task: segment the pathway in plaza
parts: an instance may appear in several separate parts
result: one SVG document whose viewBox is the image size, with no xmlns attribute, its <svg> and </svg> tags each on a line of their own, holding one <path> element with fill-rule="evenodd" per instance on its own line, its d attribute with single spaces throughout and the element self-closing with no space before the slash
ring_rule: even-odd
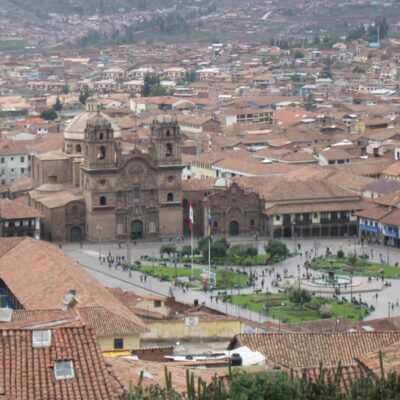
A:
<svg viewBox="0 0 400 400">
<path fill-rule="evenodd" d="M 239 316 L 257 322 L 261 322 L 272 319 L 257 313 L 230 304 L 215 300 L 215 293 L 191 290 L 185 292 L 180 288 L 174 288 L 170 282 L 162 282 L 156 278 L 147 276 L 145 282 L 140 272 L 134 271 L 130 279 L 128 272 L 100 263 L 99 258 L 99 252 L 104 256 L 111 252 L 112 256 L 127 256 L 127 248 L 120 249 L 116 243 L 102 243 L 101 245 L 85 244 L 81 248 L 79 244 L 64 244 L 63 249 L 74 258 L 105 286 L 110 287 L 119 287 L 125 290 L 153 293 L 157 295 L 168 296 L 172 291 L 177 300 L 192 303 L 196 300 L 214 309 L 235 317 Z M 371 248 L 374 261 L 379 261 L 381 256 L 386 263 L 388 259 L 391 265 L 400 260 L 400 250 L 378 246 L 360 246 L 355 240 L 321 239 L 319 240 L 303 240 L 295 242 L 291 240 L 285 241 L 290 251 L 297 249 L 300 242 L 302 256 L 298 255 L 273 266 L 275 270 L 283 276 L 286 269 L 289 275 L 296 277 L 306 272 L 303 266 L 305 259 L 304 255 L 306 251 L 319 255 L 325 254 L 327 247 L 334 254 L 341 248 L 345 253 L 357 251 L 359 255 L 366 252 L 371 258 Z M 390 316 L 400 315 L 400 307 L 396 305 L 400 299 L 400 280 L 387 280 L 393 285 L 378 292 L 378 299 L 374 298 L 377 292 L 366 285 L 362 285 L 361 297 L 362 301 L 374 306 L 376 310 L 367 319 L 380 318 Z M 161 242 L 154 242 L 139 241 L 130 247 L 131 261 L 140 260 L 140 256 L 158 257 Z M 268 241 L 260 239 L 256 241 L 246 238 L 240 238 L 228 239 L 230 243 L 252 243 L 258 247 L 259 253 L 264 253 L 264 246 Z M 263 293 L 267 290 L 273 293 L 279 289 L 271 286 L 272 277 L 266 274 L 264 279 L 265 283 Z M 256 288 L 261 288 L 261 274 L 264 266 L 252 267 L 253 272 L 257 271 L 259 275 Z M 253 293 L 253 288 L 240 289 L 240 293 Z M 173 243 L 179 248 L 188 242 Z M 237 288 L 232 292 L 237 294 Z M 349 300 L 351 295 L 345 295 Z M 359 298 L 358 291 L 355 298 Z"/>
</svg>

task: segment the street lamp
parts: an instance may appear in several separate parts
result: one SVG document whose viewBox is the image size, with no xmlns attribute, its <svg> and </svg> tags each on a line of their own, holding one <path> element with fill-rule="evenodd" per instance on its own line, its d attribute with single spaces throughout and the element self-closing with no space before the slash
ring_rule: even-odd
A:
<svg viewBox="0 0 400 400">
<path fill-rule="evenodd" d="M 98 231 L 99 250 L 99 260 L 101 260 L 101 239 L 103 228 L 103 226 L 99 224 L 96 226 L 96 230 Z"/>
<path fill-rule="evenodd" d="M 300 274 L 301 272 L 299 263 L 297 266 L 298 272 L 298 278 L 299 290 L 301 287 L 301 278 Z"/>
<path fill-rule="evenodd" d="M 281 315 L 281 307 L 282 307 L 286 304 L 282 303 L 281 302 L 279 309 L 278 321 L 279 331 L 280 333 L 281 318 L 280 319 Z"/>
</svg>

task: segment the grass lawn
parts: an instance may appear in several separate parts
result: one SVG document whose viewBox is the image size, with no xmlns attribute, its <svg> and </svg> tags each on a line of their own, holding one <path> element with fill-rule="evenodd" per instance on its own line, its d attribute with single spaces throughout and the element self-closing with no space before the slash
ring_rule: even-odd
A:
<svg viewBox="0 0 400 400">
<path fill-rule="evenodd" d="M 333 310 L 333 316 L 338 317 L 346 317 L 351 321 L 356 323 L 359 319 L 359 315 L 363 318 L 372 310 L 366 307 L 359 307 L 358 305 L 347 303 L 342 303 L 330 298 L 313 297 L 311 302 L 301 305 L 290 302 L 288 296 L 277 294 L 270 294 L 267 296 L 264 294 L 248 294 L 244 295 L 237 295 L 233 296 L 233 303 L 254 311 L 262 313 L 276 319 L 280 318 L 283 323 L 292 323 L 311 320 L 321 319 L 319 312 L 319 308 L 324 304 L 328 304 L 332 306 Z M 268 296 L 268 313 L 264 307 L 266 300 Z M 218 298 L 223 301 L 223 295 Z M 281 306 L 282 302 L 285 305 Z"/>
<path fill-rule="evenodd" d="M 183 277 L 191 277 L 191 270 L 190 268 L 157 266 L 154 267 L 154 274 L 153 271 L 153 266 L 143 265 L 136 268 L 142 272 L 146 272 L 153 276 L 166 278 L 167 281 L 175 281 L 176 278 Z M 247 283 L 249 278 L 245 275 L 241 274 L 232 273 L 232 277 L 233 277 L 231 282 L 227 282 L 223 271 L 219 270 L 211 270 L 216 273 L 217 287 L 218 289 L 229 288 L 235 285 L 239 282 L 242 287 L 248 287 Z M 200 276 L 202 273 L 202 269 L 198 268 L 194 268 L 193 271 L 194 278 L 202 282 L 202 277 Z"/>
<path fill-rule="evenodd" d="M 357 259 L 356 265 L 354 267 L 348 264 L 347 259 L 348 258 L 336 259 L 332 263 L 332 267 L 340 269 L 342 270 L 337 273 L 344 275 L 349 275 L 352 270 L 356 276 L 369 276 L 373 277 L 382 276 L 379 272 L 383 270 L 384 278 L 394 279 L 400 277 L 400 268 L 388 265 L 361 259 Z M 325 257 L 325 259 L 318 261 L 318 269 L 330 267 L 331 263 Z M 311 266 L 313 269 L 313 262 Z"/>
</svg>

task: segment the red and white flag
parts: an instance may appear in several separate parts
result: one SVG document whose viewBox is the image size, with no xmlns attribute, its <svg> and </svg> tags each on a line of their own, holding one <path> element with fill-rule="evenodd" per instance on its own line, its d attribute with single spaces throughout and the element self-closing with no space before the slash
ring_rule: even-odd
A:
<svg viewBox="0 0 400 400">
<path fill-rule="evenodd" d="M 189 216 L 189 231 L 191 232 L 193 229 L 193 225 L 194 221 L 193 216 L 193 203 L 192 199 L 190 199 Z"/>
</svg>

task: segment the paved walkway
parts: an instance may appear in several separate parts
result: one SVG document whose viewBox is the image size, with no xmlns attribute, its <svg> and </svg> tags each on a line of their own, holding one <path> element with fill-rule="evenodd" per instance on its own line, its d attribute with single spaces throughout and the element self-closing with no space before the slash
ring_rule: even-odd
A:
<svg viewBox="0 0 400 400">
<path fill-rule="evenodd" d="M 123 255 L 127 258 L 127 248 L 120 249 L 116 243 L 102 243 L 101 246 L 92 244 L 83 244 L 82 248 L 77 244 L 69 244 L 63 245 L 63 249 L 71 256 L 77 260 L 95 277 L 104 285 L 110 287 L 120 287 L 125 290 L 142 291 L 165 296 L 169 295 L 171 289 L 177 300 L 193 303 L 195 299 L 212 308 L 236 317 L 240 316 L 256 322 L 261 322 L 272 319 L 254 312 L 220 301 L 216 304 L 215 297 L 211 300 L 212 293 L 205 293 L 201 291 L 189 290 L 185 294 L 181 288 L 174 288 L 170 282 L 161 282 L 157 278 L 147 277 L 146 282 L 140 280 L 141 272 L 133 271 L 131 279 L 128 273 L 119 269 L 111 268 L 99 262 L 99 250 L 103 256 L 111 252 L 114 257 Z M 322 239 L 317 241 L 313 240 L 300 240 L 302 256 L 298 255 L 288 259 L 283 262 L 270 267 L 261 266 L 252 268 L 253 272 L 257 271 L 259 278 L 256 285 L 256 289 L 261 289 L 261 276 L 263 269 L 265 274 L 263 293 L 267 290 L 271 293 L 277 292 L 278 288 L 272 286 L 273 275 L 268 274 L 269 268 L 274 268 L 274 272 L 283 275 L 285 270 L 289 276 L 296 277 L 301 276 L 307 272 L 303 269 L 305 251 L 319 255 L 324 254 L 327 246 L 334 255 L 340 248 L 346 253 L 356 250 L 359 255 L 365 252 L 371 256 L 371 248 L 374 261 L 378 261 L 380 253 L 386 263 L 388 259 L 391 265 L 400 260 L 400 250 L 378 246 L 361 248 L 354 240 Z M 379 292 L 378 299 L 375 298 L 376 292 L 362 290 L 360 294 L 363 302 L 374 305 L 375 311 L 367 319 L 387 317 L 390 310 L 390 316 L 400 315 L 400 307 L 395 305 L 400 299 L 400 279 L 389 280 L 392 285 Z M 139 260 L 142 255 L 147 255 L 151 257 L 158 257 L 161 242 L 152 242 L 138 241 L 136 245 L 131 245 L 130 251 L 132 261 Z M 255 242 L 251 238 L 240 238 L 229 239 L 229 243 L 253 243 L 258 247 L 259 253 L 264 253 L 264 245 L 268 242 L 261 238 Z M 290 240 L 286 242 L 291 252 L 298 243 Z M 253 288 L 240 289 L 240 293 L 253 293 Z M 190 242 L 173 243 L 179 247 Z M 237 294 L 237 288 L 232 292 Z M 351 295 L 346 295 L 349 299 Z"/>
</svg>

